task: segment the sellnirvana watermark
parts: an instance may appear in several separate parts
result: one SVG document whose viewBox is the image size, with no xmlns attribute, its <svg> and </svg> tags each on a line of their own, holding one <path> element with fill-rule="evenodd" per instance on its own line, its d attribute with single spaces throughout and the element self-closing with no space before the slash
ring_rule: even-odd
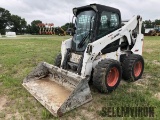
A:
<svg viewBox="0 0 160 120">
<path fill-rule="evenodd" d="M 101 114 L 106 117 L 152 117 L 153 119 L 154 115 L 154 111 L 155 107 L 103 107 L 101 111 Z"/>
</svg>

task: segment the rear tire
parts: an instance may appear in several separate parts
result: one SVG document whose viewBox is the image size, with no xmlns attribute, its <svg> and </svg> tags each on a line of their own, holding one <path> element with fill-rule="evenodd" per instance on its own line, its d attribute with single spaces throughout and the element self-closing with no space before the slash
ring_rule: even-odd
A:
<svg viewBox="0 0 160 120">
<path fill-rule="evenodd" d="M 103 59 L 105 60 L 101 60 L 96 66 L 94 70 L 93 77 L 93 83 L 94 87 L 98 89 L 100 92 L 105 93 L 109 93 L 116 89 L 118 86 L 120 82 L 121 78 L 121 73 L 122 75 L 120 63 L 118 61 L 111 59 Z"/>
<path fill-rule="evenodd" d="M 55 66 L 60 67 L 61 63 L 61 59 L 62 59 L 61 53 L 59 53 L 56 58 L 54 64 Z"/>
<path fill-rule="evenodd" d="M 144 61 L 142 56 L 134 54 L 130 54 L 132 55 L 127 56 L 122 63 L 122 68 L 123 72 L 122 75 L 123 79 L 129 82 L 133 82 L 137 80 L 142 76 L 144 68 Z"/>
</svg>

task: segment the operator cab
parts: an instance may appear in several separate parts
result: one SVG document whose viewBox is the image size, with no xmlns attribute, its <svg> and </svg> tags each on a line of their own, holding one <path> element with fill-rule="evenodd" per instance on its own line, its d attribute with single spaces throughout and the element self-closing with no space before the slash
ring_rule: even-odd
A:
<svg viewBox="0 0 160 120">
<path fill-rule="evenodd" d="M 86 6 L 75 8 L 73 8 L 73 12 L 76 18 L 75 23 L 75 31 L 73 36 L 72 45 L 72 51 L 77 52 L 84 52 L 88 44 L 89 43 L 93 42 L 99 39 L 116 30 L 120 28 L 121 26 L 121 15 L 119 10 L 114 8 L 102 5 L 96 4 L 91 4 Z"/>
<path fill-rule="evenodd" d="M 73 12 L 76 18 L 75 21 L 75 29 L 72 40 L 72 44 L 71 49 L 68 49 L 65 57 L 65 61 L 62 64 L 62 68 L 65 69 L 70 70 L 79 74 L 81 74 L 81 70 L 83 61 L 83 55 L 88 43 L 91 43 L 99 39 L 116 30 L 120 28 L 121 26 L 121 18 L 120 11 L 117 9 L 106 6 L 101 5 L 97 4 L 93 4 L 85 6 L 76 8 L 75 9 L 74 7 Z M 103 54 L 106 50 L 105 48 L 107 48 L 111 46 L 116 46 L 114 45 L 119 44 L 119 41 L 116 41 L 111 44 L 107 45 L 102 51 Z"/>
</svg>

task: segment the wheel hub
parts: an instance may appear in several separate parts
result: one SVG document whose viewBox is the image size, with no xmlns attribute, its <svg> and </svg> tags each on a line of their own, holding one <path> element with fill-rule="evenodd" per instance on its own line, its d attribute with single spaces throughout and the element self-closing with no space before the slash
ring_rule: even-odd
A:
<svg viewBox="0 0 160 120">
<path fill-rule="evenodd" d="M 119 78 L 119 72 L 117 68 L 116 67 L 112 67 L 114 68 L 111 68 L 108 75 L 106 80 L 109 87 L 110 85 L 111 87 L 115 85 L 117 82 Z"/>
<path fill-rule="evenodd" d="M 142 70 L 142 64 L 139 60 L 139 62 L 135 63 L 134 68 L 134 73 L 135 77 L 138 77 L 140 74 Z"/>
</svg>

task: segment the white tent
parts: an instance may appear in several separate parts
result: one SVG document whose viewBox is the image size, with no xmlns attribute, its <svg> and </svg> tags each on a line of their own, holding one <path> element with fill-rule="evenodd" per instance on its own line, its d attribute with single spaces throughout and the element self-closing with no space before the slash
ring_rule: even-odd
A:
<svg viewBox="0 0 160 120">
<path fill-rule="evenodd" d="M 6 32 L 6 37 L 16 37 L 16 33 L 14 32 Z"/>
</svg>

